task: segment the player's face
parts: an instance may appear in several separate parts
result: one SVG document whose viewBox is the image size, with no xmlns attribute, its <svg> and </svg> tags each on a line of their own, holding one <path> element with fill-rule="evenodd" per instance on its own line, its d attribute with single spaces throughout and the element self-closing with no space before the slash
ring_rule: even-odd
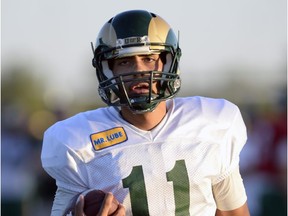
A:
<svg viewBox="0 0 288 216">
<path fill-rule="evenodd" d="M 114 59 L 113 69 L 113 73 L 116 75 L 123 74 L 131 72 L 152 71 L 154 70 L 158 71 L 162 71 L 163 65 L 162 61 L 161 60 L 160 55 L 156 54 L 151 54 L 153 55 L 140 55 L 127 57 L 116 59 Z"/>
<path fill-rule="evenodd" d="M 139 55 L 128 57 L 121 58 L 113 60 L 112 65 L 112 70 L 115 76 L 120 75 L 124 75 L 128 73 L 135 72 L 139 72 L 132 75 L 127 76 L 123 76 L 123 80 L 132 80 L 124 84 L 127 92 L 129 96 L 134 95 L 149 94 L 149 84 L 148 80 L 150 75 L 147 73 L 140 73 L 146 71 L 163 71 L 163 63 L 160 57 L 160 55 L 156 54 L 151 55 Z M 157 86 L 157 82 L 153 82 L 152 93 L 158 93 Z M 147 80 L 145 82 L 145 76 L 147 76 Z M 138 81 L 140 77 L 142 81 Z"/>
</svg>

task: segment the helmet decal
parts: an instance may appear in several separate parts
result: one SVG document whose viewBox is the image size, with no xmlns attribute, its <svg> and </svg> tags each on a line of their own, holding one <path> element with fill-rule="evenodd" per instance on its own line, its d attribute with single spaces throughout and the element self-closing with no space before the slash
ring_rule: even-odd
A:
<svg viewBox="0 0 288 216">
<path fill-rule="evenodd" d="M 116 44 L 116 46 L 122 47 L 123 46 L 134 44 L 142 43 L 146 44 L 150 42 L 149 39 L 150 38 L 146 35 L 145 35 L 141 37 L 130 37 L 122 39 L 121 38 L 117 39 Z"/>
</svg>

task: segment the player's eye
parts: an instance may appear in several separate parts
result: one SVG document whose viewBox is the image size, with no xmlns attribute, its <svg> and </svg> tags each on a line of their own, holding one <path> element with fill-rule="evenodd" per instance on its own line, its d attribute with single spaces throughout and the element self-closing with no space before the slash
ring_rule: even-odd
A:
<svg viewBox="0 0 288 216">
<path fill-rule="evenodd" d="M 158 59 L 154 57 L 146 56 L 148 57 L 145 57 L 142 59 L 144 62 L 151 63 L 156 61 Z"/>
<path fill-rule="evenodd" d="M 131 61 L 127 60 L 128 59 L 125 59 L 117 61 L 117 65 L 122 66 L 127 66 L 131 64 Z"/>
</svg>

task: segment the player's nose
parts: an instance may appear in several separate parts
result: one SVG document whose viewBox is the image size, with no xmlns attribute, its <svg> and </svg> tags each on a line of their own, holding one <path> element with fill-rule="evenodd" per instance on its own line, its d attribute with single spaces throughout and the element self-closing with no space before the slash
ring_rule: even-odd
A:
<svg viewBox="0 0 288 216">
<path fill-rule="evenodd" d="M 136 59 L 133 64 L 133 68 L 135 72 L 137 72 L 140 71 L 138 72 L 145 71 L 147 69 L 145 65 L 142 61 Z"/>
</svg>

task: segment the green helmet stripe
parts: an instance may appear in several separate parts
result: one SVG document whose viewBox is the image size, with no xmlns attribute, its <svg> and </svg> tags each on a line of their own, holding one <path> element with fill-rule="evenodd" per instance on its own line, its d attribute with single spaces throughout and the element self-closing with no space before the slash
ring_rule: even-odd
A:
<svg viewBox="0 0 288 216">
<path fill-rule="evenodd" d="M 133 36 L 139 36 L 148 35 L 148 28 L 152 17 L 151 14 L 145 11 L 127 11 L 129 12 L 122 13 L 120 17 L 118 19 L 117 16 L 113 19 L 111 24 L 112 24 L 114 28 L 117 33 L 117 38 L 125 38 Z"/>
</svg>

